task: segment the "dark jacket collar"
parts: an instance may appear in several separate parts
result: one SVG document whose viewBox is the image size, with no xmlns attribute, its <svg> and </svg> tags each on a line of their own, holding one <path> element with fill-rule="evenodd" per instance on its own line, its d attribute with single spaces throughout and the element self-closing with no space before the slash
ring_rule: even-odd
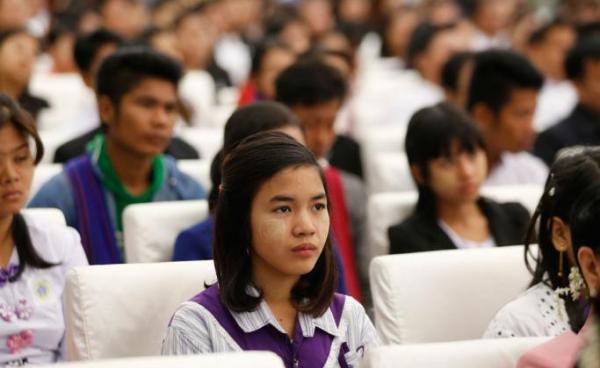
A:
<svg viewBox="0 0 600 368">
<path fill-rule="evenodd" d="M 485 197 L 480 197 L 477 203 L 479 207 L 488 221 L 491 235 L 497 246 L 511 244 L 511 234 L 506 233 L 507 228 L 511 228 L 511 220 L 499 204 Z M 415 230 L 419 232 L 426 238 L 430 240 L 431 244 L 441 249 L 456 249 L 455 245 L 443 229 L 438 225 L 438 219 L 421 213 L 414 214 L 416 220 L 414 224 Z"/>
</svg>

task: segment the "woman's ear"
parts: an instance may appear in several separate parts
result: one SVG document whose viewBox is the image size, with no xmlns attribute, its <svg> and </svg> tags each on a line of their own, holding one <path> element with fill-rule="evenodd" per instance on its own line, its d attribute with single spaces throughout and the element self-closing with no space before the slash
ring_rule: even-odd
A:
<svg viewBox="0 0 600 368">
<path fill-rule="evenodd" d="M 596 297 L 600 289 L 600 260 L 597 259 L 594 251 L 590 247 L 584 246 L 579 249 L 577 253 L 578 261 L 589 291 L 590 297 Z"/>
<path fill-rule="evenodd" d="M 551 219 L 552 222 L 551 229 L 552 242 L 555 249 L 559 252 L 564 252 L 571 248 L 571 234 L 569 226 L 560 218 L 554 215 Z"/>
<path fill-rule="evenodd" d="M 424 184 L 424 179 L 421 170 L 418 166 L 413 164 L 414 165 L 410 165 L 410 171 L 412 176 L 414 180 L 417 185 L 421 185 Z"/>
</svg>

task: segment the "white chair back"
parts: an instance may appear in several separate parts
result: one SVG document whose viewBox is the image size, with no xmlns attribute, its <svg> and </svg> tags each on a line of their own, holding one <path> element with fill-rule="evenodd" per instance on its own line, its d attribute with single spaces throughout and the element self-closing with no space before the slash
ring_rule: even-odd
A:
<svg viewBox="0 0 600 368">
<path fill-rule="evenodd" d="M 474 339 L 480 338 L 498 309 L 525 290 L 531 277 L 525 266 L 523 246 L 463 250 L 436 251 L 375 257 L 370 266 L 370 281 L 375 313 L 376 326 L 384 342 L 400 344 L 434 342 Z"/>
<path fill-rule="evenodd" d="M 58 368 L 130 368 L 134 367 L 153 368 L 188 368 L 192 367 L 213 368 L 233 367 L 246 368 L 285 368 L 282 361 L 275 353 L 264 351 L 250 351 L 246 352 L 224 353 L 178 356 L 143 357 L 102 360 L 90 362 L 64 363 L 55 364 L 53 367 Z"/>
<path fill-rule="evenodd" d="M 385 152 L 383 153 L 377 153 L 368 171 L 369 179 L 368 177 L 369 193 L 393 192 L 412 191 L 417 190 L 410 172 L 410 168 L 405 153 L 401 152 Z"/>
<path fill-rule="evenodd" d="M 439 343 L 396 345 L 383 346 L 370 350 L 362 361 L 361 368 L 390 368 L 394 367 L 411 368 L 478 368 L 482 367 L 491 368 L 514 368 L 522 354 L 546 342 L 550 338 L 544 337 L 536 337 L 534 338 L 516 338 L 494 339 L 462 341 Z"/>
<path fill-rule="evenodd" d="M 216 277 L 212 261 L 194 261 L 145 264 L 100 265 L 74 268 L 68 272 L 65 289 L 65 341 L 68 360 L 90 360 L 126 357 L 160 355 L 162 340 L 170 319 L 179 305 L 203 290 L 205 283 L 215 283 Z"/>
<path fill-rule="evenodd" d="M 223 142 L 223 128 L 211 128 L 189 127 L 184 127 L 179 131 L 178 135 L 184 140 L 195 148 L 199 153 L 202 159 L 212 160 L 216 153 L 221 149 Z"/>
<path fill-rule="evenodd" d="M 61 225 L 66 226 L 66 220 L 61 210 L 54 208 L 26 208 L 21 211 L 23 214 L 41 218 L 50 222 L 53 222 Z"/>
<path fill-rule="evenodd" d="M 164 262 L 172 259 L 174 243 L 178 234 L 183 230 L 205 219 L 208 215 L 208 204 L 206 200 L 185 201 L 158 202 L 130 205 L 123 211 L 123 228 L 125 259 L 129 263 Z"/>
<path fill-rule="evenodd" d="M 177 165 L 180 170 L 186 174 L 190 176 L 201 184 L 204 189 L 208 192 L 211 188 L 212 184 L 210 178 L 210 169 L 212 158 L 208 159 L 190 160 L 178 160 Z"/>
<path fill-rule="evenodd" d="M 34 170 L 34 174 L 30 190 L 29 198 L 32 199 L 39 190 L 49 179 L 58 174 L 62 171 L 63 167 L 61 164 L 41 163 L 36 166 Z"/>
<path fill-rule="evenodd" d="M 414 191 L 410 192 L 401 192 L 379 193 L 371 195 L 368 200 L 367 210 L 368 222 L 368 234 L 370 247 L 370 251 L 372 256 L 384 255 L 389 253 L 389 241 L 387 233 L 388 228 L 393 225 L 399 223 L 408 217 L 413 211 L 418 199 L 417 193 Z M 507 202 L 511 201 L 521 203 L 532 215 L 543 192 L 543 187 L 535 185 L 521 185 L 519 186 L 505 186 L 483 187 L 482 194 L 498 202 Z"/>
</svg>

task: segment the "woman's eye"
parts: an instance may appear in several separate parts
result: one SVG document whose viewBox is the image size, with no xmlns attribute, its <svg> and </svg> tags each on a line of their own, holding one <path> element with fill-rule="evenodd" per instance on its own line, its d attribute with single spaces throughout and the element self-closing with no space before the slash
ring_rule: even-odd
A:
<svg viewBox="0 0 600 368">
<path fill-rule="evenodd" d="M 322 203 L 318 203 L 314 205 L 314 208 L 318 211 L 325 210 L 327 208 L 326 204 Z"/>
<path fill-rule="evenodd" d="M 283 206 L 275 209 L 275 212 L 280 213 L 286 213 L 291 212 L 291 208 L 287 206 Z"/>
<path fill-rule="evenodd" d="M 29 156 L 25 155 L 19 155 L 21 156 L 16 156 L 15 158 L 15 162 L 19 162 L 19 163 L 27 161 L 29 158 Z"/>
</svg>

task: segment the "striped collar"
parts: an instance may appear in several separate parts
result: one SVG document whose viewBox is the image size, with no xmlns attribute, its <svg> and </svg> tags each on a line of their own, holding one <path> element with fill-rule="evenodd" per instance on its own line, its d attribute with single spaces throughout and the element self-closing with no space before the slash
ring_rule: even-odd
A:
<svg viewBox="0 0 600 368">
<path fill-rule="evenodd" d="M 287 334 L 275 317 L 265 300 L 263 298 L 257 308 L 249 312 L 236 312 L 230 311 L 234 319 L 238 325 L 244 332 L 248 333 L 256 331 L 269 324 L 283 334 Z M 298 322 L 302 331 L 302 335 L 307 338 L 314 336 L 315 328 L 319 328 L 325 332 L 335 337 L 339 337 L 339 330 L 330 308 L 328 308 L 324 314 L 319 317 L 314 318 L 310 315 L 303 313 L 298 313 Z M 258 291 L 253 287 L 248 287 L 247 291 L 250 295 L 259 296 Z"/>
</svg>

